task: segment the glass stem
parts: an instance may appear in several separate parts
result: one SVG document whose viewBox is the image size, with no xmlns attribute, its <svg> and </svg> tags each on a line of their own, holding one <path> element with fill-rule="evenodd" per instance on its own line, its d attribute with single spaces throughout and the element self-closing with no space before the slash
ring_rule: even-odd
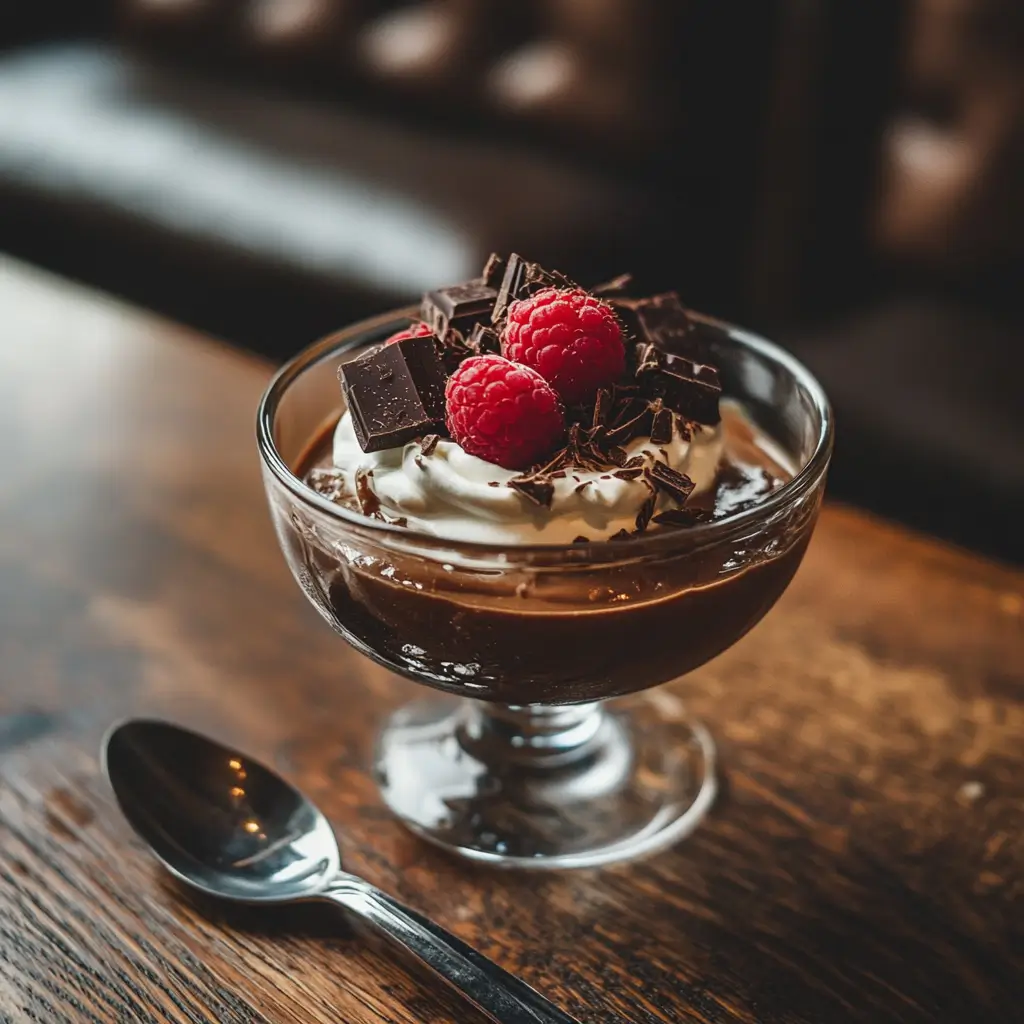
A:
<svg viewBox="0 0 1024 1024">
<path fill-rule="evenodd" d="M 561 767 L 588 757 L 602 741 L 607 719 L 601 702 L 561 706 L 535 705 L 500 705 L 471 700 L 465 702 L 460 732 L 460 743 L 476 758 L 494 766 L 510 763 L 545 768 Z"/>
</svg>

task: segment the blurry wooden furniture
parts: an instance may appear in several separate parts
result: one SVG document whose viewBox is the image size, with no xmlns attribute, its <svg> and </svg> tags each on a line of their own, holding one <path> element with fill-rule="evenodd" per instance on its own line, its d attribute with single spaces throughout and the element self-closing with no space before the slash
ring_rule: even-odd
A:
<svg viewBox="0 0 1024 1024">
<path fill-rule="evenodd" d="M 224 738 L 275 764 L 323 806 L 339 832 L 349 866 L 429 914 L 593 1024 L 817 1024 L 1016 1021 L 1024 1001 L 1024 576 L 836 506 L 826 509 L 804 565 L 777 609 L 731 652 L 653 697 L 670 705 L 684 698 L 719 737 L 726 785 L 711 818 L 686 843 L 646 861 L 602 871 L 543 875 L 489 872 L 446 857 L 406 833 L 382 807 L 366 770 L 376 724 L 412 688 L 359 657 L 325 627 L 287 573 L 265 510 L 253 437 L 254 408 L 271 368 L 192 332 L 3 259 L 0 275 L 0 711 L 0 1021 L 64 1024 L 160 1021 L 196 1024 L 415 1024 L 473 1020 L 468 1011 L 383 949 L 351 936 L 335 913 L 240 914 L 194 898 L 169 882 L 139 848 L 98 774 L 97 745 L 111 721 L 125 715 L 165 715 Z"/>
</svg>

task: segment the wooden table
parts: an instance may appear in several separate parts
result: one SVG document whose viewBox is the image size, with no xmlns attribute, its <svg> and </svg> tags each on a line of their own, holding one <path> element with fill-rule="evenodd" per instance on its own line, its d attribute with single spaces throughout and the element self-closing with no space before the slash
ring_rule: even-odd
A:
<svg viewBox="0 0 1024 1024">
<path fill-rule="evenodd" d="M 0 874 L 0 1020 L 16 1022 L 472 1022 L 478 1017 L 387 949 L 353 936 L 334 913 L 242 914 L 193 898 L 165 880 L 121 819 L 97 770 L 98 741 L 111 720 L 130 714 L 165 715 L 222 736 L 280 767 L 323 806 L 339 832 L 351 868 L 427 912 L 588 1022 L 1010 1022 L 1024 1018 L 1024 577 L 839 507 L 827 509 L 800 574 L 776 610 L 739 646 L 675 687 L 716 732 L 723 752 L 726 790 L 710 820 L 681 846 L 641 863 L 598 871 L 546 875 L 498 874 L 454 860 L 412 838 L 384 811 L 366 771 L 374 729 L 387 710 L 416 690 L 356 656 L 319 620 L 288 574 L 267 520 L 253 439 L 254 409 L 270 367 L 195 334 L 19 266 L 0 261 Z"/>
</svg>

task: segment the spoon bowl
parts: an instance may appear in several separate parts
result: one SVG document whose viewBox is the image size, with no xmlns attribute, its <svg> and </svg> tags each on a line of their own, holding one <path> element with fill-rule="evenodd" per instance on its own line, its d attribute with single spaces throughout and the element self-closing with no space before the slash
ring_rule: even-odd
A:
<svg viewBox="0 0 1024 1024">
<path fill-rule="evenodd" d="M 317 900 L 335 903 L 356 914 L 415 957 L 498 1024 L 580 1024 L 527 985 L 438 925 L 403 905 L 364 880 L 342 870 L 340 849 L 330 824 L 314 804 L 272 770 L 252 758 L 182 727 L 155 720 L 129 720 L 114 726 L 104 739 L 100 763 L 125 818 L 165 868 L 180 881 L 210 896 L 250 904 L 278 904 Z"/>
<path fill-rule="evenodd" d="M 265 766 L 214 741 L 163 721 L 136 720 L 113 727 L 103 746 L 103 766 L 123 814 L 165 867 L 180 880 L 212 896 L 253 903 L 287 902 L 318 897 L 341 869 L 340 851 L 333 830 L 322 813 L 297 790 Z"/>
</svg>

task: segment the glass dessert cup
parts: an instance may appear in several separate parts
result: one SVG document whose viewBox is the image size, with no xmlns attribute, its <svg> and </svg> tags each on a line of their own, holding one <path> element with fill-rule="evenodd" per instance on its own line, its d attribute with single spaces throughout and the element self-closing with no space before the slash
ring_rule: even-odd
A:
<svg viewBox="0 0 1024 1024">
<path fill-rule="evenodd" d="M 374 768 L 384 801 L 412 831 L 458 854 L 502 866 L 557 868 L 589 866 L 636 857 L 671 844 L 691 832 L 713 802 L 716 787 L 714 743 L 703 727 L 687 718 L 677 697 L 665 693 L 604 703 L 684 675 L 730 647 L 764 616 L 787 587 L 809 542 L 821 503 L 832 442 L 832 419 L 826 397 L 813 377 L 783 350 L 747 332 L 702 317 L 723 382 L 723 396 L 740 400 L 752 420 L 784 448 L 797 470 L 793 478 L 751 509 L 691 528 L 653 530 L 626 541 L 502 548 L 444 539 L 362 516 L 317 494 L 295 475 L 304 451 L 344 410 L 337 377 L 337 364 L 408 324 L 412 308 L 355 325 L 316 343 L 283 367 L 267 389 L 258 412 L 258 442 L 273 522 L 288 564 L 317 611 L 356 649 L 395 672 L 446 693 L 397 710 L 379 736 Z"/>
</svg>

